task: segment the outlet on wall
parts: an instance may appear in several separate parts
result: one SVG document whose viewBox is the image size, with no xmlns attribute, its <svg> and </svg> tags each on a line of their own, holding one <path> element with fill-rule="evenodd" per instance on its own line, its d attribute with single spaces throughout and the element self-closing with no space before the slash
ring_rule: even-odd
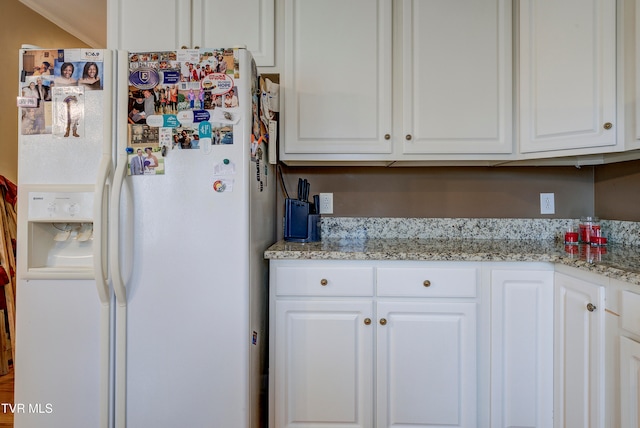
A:
<svg viewBox="0 0 640 428">
<path fill-rule="evenodd" d="M 555 214 L 555 210 L 554 193 L 540 193 L 540 214 Z"/>
<path fill-rule="evenodd" d="M 319 214 L 333 214 L 333 193 L 319 193 Z"/>
</svg>

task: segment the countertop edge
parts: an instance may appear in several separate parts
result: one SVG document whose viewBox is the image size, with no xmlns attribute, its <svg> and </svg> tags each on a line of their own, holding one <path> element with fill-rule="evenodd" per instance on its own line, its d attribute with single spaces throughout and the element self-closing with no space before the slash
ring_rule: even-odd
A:
<svg viewBox="0 0 640 428">
<path fill-rule="evenodd" d="M 527 243 L 516 243 L 509 241 L 491 241 L 485 242 L 467 241 L 473 248 L 468 251 L 459 248 L 440 248 L 431 242 L 426 243 L 413 240 L 385 245 L 377 242 L 377 240 L 357 241 L 343 240 L 326 245 L 322 243 L 294 244 L 282 241 L 275 244 L 264 252 L 264 258 L 270 260 L 349 260 L 382 261 L 441 261 L 496 262 L 544 262 L 568 266 L 632 284 L 640 285 L 640 270 L 635 256 L 629 256 L 629 261 L 619 255 L 616 262 L 607 261 L 606 254 L 599 260 L 586 260 L 566 251 L 563 244 L 552 242 L 530 242 L 531 250 L 527 250 Z M 423 247 L 419 250 L 408 248 L 419 244 Z M 451 242 L 442 242 L 443 246 L 447 247 Z M 454 247 L 461 245 L 460 243 L 452 243 Z M 491 247 L 484 251 L 483 246 Z M 434 247 L 427 250 L 427 246 Z"/>
</svg>

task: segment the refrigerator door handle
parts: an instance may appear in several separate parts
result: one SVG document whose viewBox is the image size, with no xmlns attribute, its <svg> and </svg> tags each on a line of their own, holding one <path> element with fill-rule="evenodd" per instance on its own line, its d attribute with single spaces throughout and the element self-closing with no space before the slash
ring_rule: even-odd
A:
<svg viewBox="0 0 640 428">
<path fill-rule="evenodd" d="M 118 156 L 111 197 L 110 209 L 111 225 L 109 229 L 110 235 L 110 264 L 113 287 L 116 300 L 115 359 L 114 385 L 115 389 L 114 402 L 114 426 L 120 428 L 126 427 L 126 396 L 127 374 L 126 368 L 127 362 L 127 295 L 121 271 L 119 250 L 120 246 L 120 226 L 121 194 L 127 171 L 128 156 L 124 154 Z"/>
<path fill-rule="evenodd" d="M 108 193 L 109 182 L 112 176 L 113 164 L 111 157 L 107 155 L 103 155 L 99 166 L 98 175 L 95 192 L 94 207 L 94 271 L 98 295 L 102 304 L 109 304 L 110 298 L 108 279 L 108 275 L 106 267 L 106 261 L 105 246 L 103 242 L 106 229 L 106 222 L 104 221 L 105 209 L 105 197 Z"/>
<path fill-rule="evenodd" d="M 127 300 L 127 295 L 121 271 L 119 250 L 120 244 L 120 204 L 122 188 L 127 172 L 128 156 L 125 154 L 118 157 L 116 170 L 114 176 L 114 181 L 111 195 L 110 212 L 110 218 L 111 226 L 109 230 L 110 234 L 109 258 L 113 285 L 117 304 L 121 306 L 126 306 Z"/>
</svg>

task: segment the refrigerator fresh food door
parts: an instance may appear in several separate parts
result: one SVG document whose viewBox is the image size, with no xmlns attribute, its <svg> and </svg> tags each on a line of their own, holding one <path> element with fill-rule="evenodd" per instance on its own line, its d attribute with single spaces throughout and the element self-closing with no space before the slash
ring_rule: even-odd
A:
<svg viewBox="0 0 640 428">
<path fill-rule="evenodd" d="M 239 106 L 229 110 L 235 123 L 220 125 L 211 120 L 211 126 L 223 128 L 232 137 L 229 144 L 210 142 L 201 138 L 199 147 L 186 150 L 186 145 L 168 147 L 162 159 L 163 173 L 132 174 L 136 146 L 128 143 L 133 127 L 119 127 L 116 170 L 111 201 L 110 262 L 116 295 L 116 426 L 170 428 L 181 426 L 258 427 L 251 414 L 260 404 L 250 402 L 263 379 L 258 375 L 252 376 L 252 351 L 262 346 L 264 332 L 253 326 L 251 281 L 265 293 L 266 276 L 262 254 L 274 234 L 256 235 L 256 243 L 261 249 L 253 248 L 250 238 L 252 219 L 272 229 L 272 212 L 264 211 L 255 216 L 251 214 L 252 188 L 258 188 L 255 163 L 251 159 L 250 131 L 252 98 L 250 93 L 252 69 L 249 54 L 241 49 L 237 54 L 237 73 L 218 76 L 220 81 L 233 82 Z M 136 65 L 132 67 L 138 77 L 146 77 L 145 70 L 140 71 L 139 59 L 145 54 L 119 52 L 119 81 L 131 83 L 125 61 L 135 57 Z M 129 112 L 131 88 L 120 87 L 118 93 L 119 123 L 123 123 Z M 265 200 L 273 196 L 272 185 L 255 200 Z M 176 117 L 180 120 L 191 117 L 182 110 Z M 177 131 L 184 129 L 181 121 Z"/>
</svg>

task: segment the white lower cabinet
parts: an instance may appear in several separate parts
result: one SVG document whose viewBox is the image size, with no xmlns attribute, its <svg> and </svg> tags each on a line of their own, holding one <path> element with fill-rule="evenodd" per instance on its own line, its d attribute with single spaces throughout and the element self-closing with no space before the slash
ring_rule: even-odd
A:
<svg viewBox="0 0 640 428">
<path fill-rule="evenodd" d="M 477 427 L 578 428 L 639 427 L 640 367 L 640 315 L 640 296 L 627 291 L 618 297 L 605 277 L 549 263 L 272 260 L 270 275 L 270 367 L 269 428 L 426 428 Z M 608 298 L 605 316 L 605 288 Z"/>
<path fill-rule="evenodd" d="M 373 427 L 371 405 L 372 401 L 373 327 L 364 323 L 365 319 L 370 319 L 373 307 L 371 300 L 365 301 L 359 299 L 346 301 L 319 301 L 289 300 L 276 302 L 275 311 L 275 329 L 271 332 L 276 335 L 275 384 L 275 395 L 277 402 L 275 421 L 277 427 L 347 427 L 368 428 Z"/>
<path fill-rule="evenodd" d="M 619 353 L 620 368 L 619 372 L 620 394 L 620 428 L 640 428 L 640 294 L 623 288 L 620 293 L 620 320 Z"/>
<path fill-rule="evenodd" d="M 621 428 L 636 428 L 640 426 L 640 343 L 627 337 L 620 336 L 620 387 L 621 395 L 620 399 L 621 413 Z"/>
<path fill-rule="evenodd" d="M 477 406 L 478 385 L 477 350 L 477 329 L 479 264 L 445 265 L 359 262 L 271 261 L 270 394 L 270 428 L 383 427 L 478 427 Z"/>
<path fill-rule="evenodd" d="M 426 302 L 382 301 L 377 304 L 377 326 L 376 415 L 377 427 L 471 427 L 476 426 L 476 371 L 476 304 L 472 302 L 454 302 L 442 303 Z"/>
<path fill-rule="evenodd" d="M 556 271 L 555 278 L 555 329 L 554 333 L 555 353 L 555 381 L 554 390 L 555 404 L 554 427 L 559 428 L 587 427 L 592 428 L 605 428 L 605 309 L 605 286 Z"/>
<path fill-rule="evenodd" d="M 553 424 L 553 329 L 553 271 L 551 266 L 545 270 L 491 269 L 491 427 L 551 428 Z"/>
</svg>

